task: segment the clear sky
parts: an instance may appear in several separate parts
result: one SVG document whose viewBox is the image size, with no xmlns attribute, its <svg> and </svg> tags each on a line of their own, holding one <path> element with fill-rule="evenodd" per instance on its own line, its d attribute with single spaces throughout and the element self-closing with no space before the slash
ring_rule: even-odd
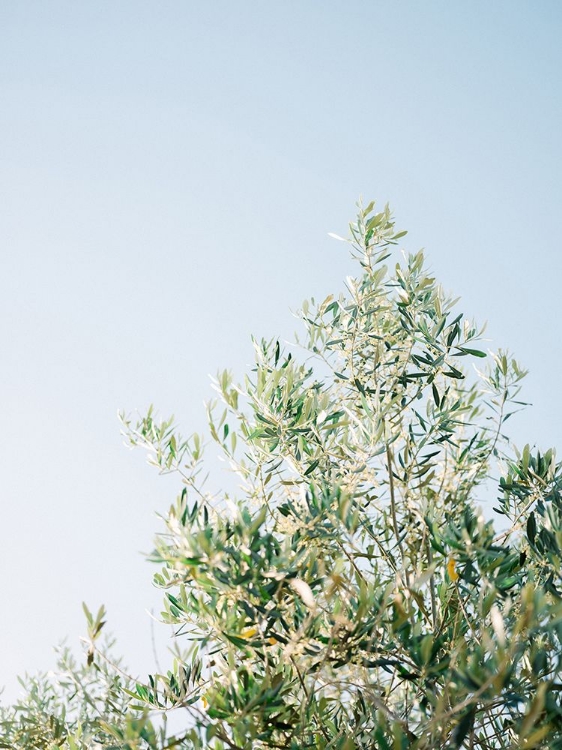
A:
<svg viewBox="0 0 562 750">
<path fill-rule="evenodd" d="M 51 647 L 67 634 L 72 645 L 84 631 L 80 602 L 107 604 L 110 624 L 133 671 L 153 668 L 148 608 L 157 610 L 161 595 L 151 588 L 152 567 L 143 558 L 159 525 L 154 511 L 164 512 L 179 486 L 175 479 L 157 477 L 141 455 L 124 450 L 115 413 L 156 404 L 164 415 L 174 411 L 185 433 L 204 427 L 203 401 L 211 396 L 208 374 L 227 366 L 241 375 L 252 358 L 250 334 L 289 337 L 298 324 L 291 315 L 305 297 L 337 291 L 353 268 L 343 245 L 326 237 L 329 230 L 344 235 L 358 196 L 391 202 L 410 251 L 426 246 L 429 263 L 446 288 L 460 295 L 465 313 L 488 323 L 489 346 L 510 348 L 531 371 L 523 396 L 535 406 L 512 423 L 515 438 L 544 448 L 561 443 L 560 353 L 562 203 L 562 5 L 558 0 L 290 1 L 227 0 L 147 2 L 143 0 L 4 0 L 0 5 L 0 193 L 2 363 L 1 368 L 0 678 L 9 699 L 17 695 L 16 673 L 53 666 Z"/>
</svg>

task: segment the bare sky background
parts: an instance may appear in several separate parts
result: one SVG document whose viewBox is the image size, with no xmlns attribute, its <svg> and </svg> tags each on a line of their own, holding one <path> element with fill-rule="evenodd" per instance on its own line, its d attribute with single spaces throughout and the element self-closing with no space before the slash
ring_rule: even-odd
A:
<svg viewBox="0 0 562 750">
<path fill-rule="evenodd" d="M 344 235 L 358 196 L 391 202 L 410 251 L 425 245 L 431 267 L 446 288 L 461 296 L 464 313 L 488 324 L 489 347 L 508 347 L 531 372 L 522 396 L 535 405 L 512 423 L 518 444 L 560 445 L 561 298 L 562 106 L 562 5 L 556 1 L 306 1 L 274 3 L 240 0 L 197 2 L 6 0 L 0 4 L 1 367 L 0 680 L 7 700 L 17 696 L 16 673 L 53 667 L 51 647 L 66 635 L 73 646 L 85 629 L 80 603 L 107 604 L 110 624 L 133 671 L 154 668 L 147 608 L 157 610 L 162 595 L 151 587 L 152 568 L 143 558 L 159 525 L 155 512 L 164 512 L 180 486 L 175 478 L 159 478 L 139 454 L 123 449 L 115 412 L 156 405 L 164 415 L 174 412 L 185 433 L 204 428 L 203 401 L 212 396 L 208 375 L 225 366 L 242 376 L 252 358 L 250 334 L 289 337 L 298 324 L 291 315 L 305 297 L 341 290 L 344 276 L 355 271 L 344 246 L 326 237 L 329 230 Z"/>
</svg>

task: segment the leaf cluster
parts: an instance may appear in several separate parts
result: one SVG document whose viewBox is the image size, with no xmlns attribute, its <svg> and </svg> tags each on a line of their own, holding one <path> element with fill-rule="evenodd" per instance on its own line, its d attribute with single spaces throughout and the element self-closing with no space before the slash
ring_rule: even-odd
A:
<svg viewBox="0 0 562 750">
<path fill-rule="evenodd" d="M 244 749 L 257 748 L 364 750 L 459 748 L 562 748 L 561 645 L 562 470 L 553 451 L 514 450 L 505 433 L 505 422 L 523 405 L 518 399 L 524 372 L 507 352 L 487 353 L 479 347 L 482 331 L 463 316 L 426 268 L 423 252 L 399 257 L 394 247 L 401 238 L 388 207 L 378 213 L 373 203 L 360 207 L 348 242 L 359 269 L 340 295 L 305 302 L 300 313 L 306 334 L 289 346 L 276 340 L 255 342 L 255 367 L 242 384 L 223 371 L 214 382 L 218 397 L 208 405 L 209 436 L 181 437 L 172 420 L 159 421 L 152 409 L 138 421 L 121 415 L 129 444 L 148 449 L 151 462 L 163 472 L 177 472 L 183 485 L 165 518 L 151 559 L 161 567 L 154 580 L 164 593 L 163 621 L 175 628 L 173 669 L 120 687 L 121 705 L 104 723 L 121 736 L 119 747 Z M 208 445 L 216 446 L 239 484 L 233 492 L 208 491 L 204 468 Z M 103 610 L 95 617 L 86 611 L 91 644 L 85 673 L 107 662 L 96 643 L 103 624 Z M 177 735 L 155 730 L 146 712 L 165 714 L 185 711 L 185 731 Z M 497 515 L 503 525 L 499 531 L 479 507 L 493 486 L 498 487 Z M 12 732 L 25 713 L 20 706 L 6 716 Z M 25 747 L 75 747 L 63 738 L 58 745 L 29 744 Z M 35 701 L 36 710 L 50 702 L 47 693 Z M 110 748 L 109 731 L 95 741 Z M 127 740 L 135 715 L 142 723 Z"/>
</svg>

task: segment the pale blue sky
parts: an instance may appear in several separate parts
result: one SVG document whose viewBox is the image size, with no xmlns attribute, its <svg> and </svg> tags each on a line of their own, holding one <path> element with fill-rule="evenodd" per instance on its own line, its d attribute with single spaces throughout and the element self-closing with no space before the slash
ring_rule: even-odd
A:
<svg viewBox="0 0 562 750">
<path fill-rule="evenodd" d="M 165 511 L 178 483 L 156 477 L 141 457 L 122 448 L 116 409 L 143 409 L 153 401 L 163 413 L 175 412 L 185 432 L 204 426 L 203 401 L 211 396 L 208 374 L 226 365 L 241 374 L 252 357 L 250 334 L 290 336 L 297 324 L 290 314 L 306 296 L 340 290 L 343 277 L 354 270 L 343 245 L 327 238 L 328 230 L 344 234 L 358 196 L 392 202 L 399 228 L 408 228 L 407 249 L 426 247 L 430 265 L 447 288 L 460 295 L 466 315 L 489 321 L 490 346 L 508 346 L 531 371 L 523 396 L 535 406 L 512 425 L 519 443 L 560 444 L 560 371 L 561 259 L 562 5 L 556 1 L 408 1 L 192 2 L 5 0 L 0 6 L 0 132 L 2 364 L 0 374 L 2 400 L 0 566 L 0 677 L 10 698 L 16 694 L 15 673 L 52 666 L 51 645 L 67 634 L 72 644 L 84 630 L 80 602 L 107 603 L 111 625 L 132 668 L 152 668 L 148 608 L 157 607 L 161 595 L 151 589 L 152 567 L 141 558 L 158 526 L 154 511 Z"/>
</svg>

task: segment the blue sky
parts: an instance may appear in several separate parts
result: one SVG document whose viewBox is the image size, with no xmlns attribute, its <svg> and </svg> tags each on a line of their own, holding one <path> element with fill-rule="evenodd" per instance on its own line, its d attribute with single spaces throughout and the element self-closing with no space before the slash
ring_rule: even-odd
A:
<svg viewBox="0 0 562 750">
<path fill-rule="evenodd" d="M 210 374 L 225 366 L 242 375 L 252 356 L 250 334 L 289 337 L 298 324 L 291 315 L 305 297 L 340 290 L 344 276 L 354 271 L 343 245 L 327 238 L 329 230 L 344 235 L 359 195 L 392 204 L 408 250 L 426 247 L 429 264 L 446 288 L 461 296 L 464 313 L 488 324 L 489 347 L 508 347 L 531 371 L 522 397 L 535 405 L 512 424 L 518 444 L 559 445 L 562 405 L 559 394 L 562 160 L 561 5 L 557 2 L 347 1 L 224 2 L 65 2 L 27 0 L 0 4 L 0 133 L 2 366 L 0 372 L 3 423 L 0 457 L 3 522 L 0 526 L 0 661 L 7 698 L 16 695 L 16 673 L 53 666 L 50 647 L 67 634 L 72 645 L 85 630 L 79 602 L 106 603 L 111 625 L 134 671 L 153 667 L 148 609 L 158 610 L 160 594 L 151 588 L 151 567 L 142 558 L 177 487 L 175 479 L 156 477 L 140 455 L 124 450 L 115 413 L 156 404 L 163 414 L 174 412 L 185 432 L 202 429 Z"/>
</svg>

